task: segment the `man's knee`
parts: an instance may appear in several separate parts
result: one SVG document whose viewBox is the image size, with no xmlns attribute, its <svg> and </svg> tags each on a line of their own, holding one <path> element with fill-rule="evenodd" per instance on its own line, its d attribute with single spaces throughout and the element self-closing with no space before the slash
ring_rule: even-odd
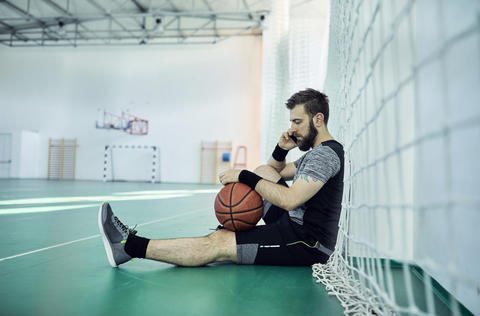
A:
<svg viewBox="0 0 480 316">
<path fill-rule="evenodd" d="M 216 256 L 215 261 L 229 261 L 236 262 L 237 257 L 236 254 L 236 240 L 235 233 L 226 229 L 220 229 L 205 237 L 209 240 L 209 242 L 211 247 L 215 248 Z"/>
<path fill-rule="evenodd" d="M 282 178 L 278 171 L 271 166 L 267 165 L 261 165 L 254 170 L 254 173 L 269 181 L 276 183 Z"/>
<path fill-rule="evenodd" d="M 219 244 L 236 244 L 236 242 L 235 233 L 229 230 L 225 229 L 219 229 L 205 237 L 209 238 L 212 242 Z"/>
</svg>

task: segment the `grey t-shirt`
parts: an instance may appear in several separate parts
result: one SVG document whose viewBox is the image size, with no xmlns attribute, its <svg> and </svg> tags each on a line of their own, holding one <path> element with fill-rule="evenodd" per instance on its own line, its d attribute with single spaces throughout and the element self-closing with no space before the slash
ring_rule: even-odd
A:
<svg viewBox="0 0 480 316">
<path fill-rule="evenodd" d="M 335 245 L 338 232 L 338 224 L 340 216 L 343 191 L 344 163 L 344 153 L 343 146 L 335 140 L 330 140 L 321 143 L 293 163 L 297 169 L 293 180 L 294 182 L 302 175 L 306 175 L 317 179 L 326 184 L 309 200 L 299 207 L 289 212 L 291 220 L 297 225 L 293 225 L 301 235 L 308 235 L 313 238 L 327 248 L 333 250 Z"/>
</svg>

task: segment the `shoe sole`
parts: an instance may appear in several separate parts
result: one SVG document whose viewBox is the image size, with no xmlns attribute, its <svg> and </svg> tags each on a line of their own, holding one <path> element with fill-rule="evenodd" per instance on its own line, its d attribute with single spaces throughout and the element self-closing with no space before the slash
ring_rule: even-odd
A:
<svg viewBox="0 0 480 316">
<path fill-rule="evenodd" d="M 109 241 L 108 237 L 105 232 L 103 223 L 102 218 L 102 213 L 104 205 L 108 202 L 103 202 L 101 206 L 100 207 L 98 218 L 98 223 L 101 234 L 108 259 L 112 267 L 118 267 L 114 259 L 113 252 L 110 240 Z"/>
</svg>

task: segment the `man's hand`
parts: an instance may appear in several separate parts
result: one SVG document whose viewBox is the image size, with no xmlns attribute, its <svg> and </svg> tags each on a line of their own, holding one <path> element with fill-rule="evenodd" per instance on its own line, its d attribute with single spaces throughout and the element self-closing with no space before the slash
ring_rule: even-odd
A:
<svg viewBox="0 0 480 316">
<path fill-rule="evenodd" d="M 240 173 L 243 170 L 237 170 L 231 169 L 227 171 L 220 174 L 219 177 L 220 182 L 224 185 L 228 185 L 226 184 L 231 183 L 239 182 L 238 178 Z"/>
<path fill-rule="evenodd" d="M 292 138 L 293 132 L 292 134 L 291 129 L 288 129 L 286 133 L 285 131 L 281 136 L 278 144 L 280 148 L 281 148 L 285 150 L 290 150 L 298 146 Z"/>
</svg>

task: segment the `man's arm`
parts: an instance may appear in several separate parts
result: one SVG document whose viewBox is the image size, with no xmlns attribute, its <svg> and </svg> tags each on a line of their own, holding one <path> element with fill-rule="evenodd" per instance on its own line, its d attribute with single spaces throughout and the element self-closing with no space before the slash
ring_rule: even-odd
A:
<svg viewBox="0 0 480 316">
<path fill-rule="evenodd" d="M 256 177 L 261 179 L 256 184 L 254 190 L 271 203 L 284 209 L 290 211 L 300 206 L 311 198 L 323 187 L 325 183 L 313 177 L 303 174 L 295 181 L 291 187 L 286 187 L 261 178 L 249 171 L 245 170 L 229 170 L 220 175 L 220 182 L 225 185 L 232 182 L 239 182 L 240 173 L 244 172 L 243 177 Z M 253 186 L 246 181 L 245 183 L 251 187 Z"/>
<path fill-rule="evenodd" d="M 292 137 L 290 130 L 283 133 L 274 152 L 267 162 L 267 166 L 268 165 L 272 167 L 286 180 L 292 180 L 296 172 L 296 168 L 293 163 L 286 163 L 285 158 L 289 150 L 298 147 Z M 278 155 L 282 158 L 279 160 Z"/>
<path fill-rule="evenodd" d="M 291 187 L 286 187 L 261 178 L 261 177 L 247 170 L 229 170 L 220 174 L 219 178 L 221 183 L 225 185 L 234 182 L 243 182 L 259 193 L 263 198 L 276 205 L 288 211 L 293 210 L 307 201 L 317 193 L 321 189 L 324 184 L 323 182 L 310 176 L 302 175 L 297 179 Z M 292 139 L 290 129 L 287 132 L 283 133 L 279 141 L 278 145 L 266 164 L 274 168 L 285 180 L 291 180 L 295 176 L 296 170 L 294 163 L 286 163 L 285 158 L 289 150 L 298 146 Z M 243 181 L 238 180 L 242 172 Z"/>
<path fill-rule="evenodd" d="M 290 211 L 298 207 L 310 199 L 323 187 L 324 183 L 316 178 L 302 174 L 293 184 L 291 187 L 287 187 L 270 182 L 266 180 L 260 180 L 255 187 L 255 190 L 264 198 L 273 204 L 282 208 L 288 211 Z"/>
</svg>

